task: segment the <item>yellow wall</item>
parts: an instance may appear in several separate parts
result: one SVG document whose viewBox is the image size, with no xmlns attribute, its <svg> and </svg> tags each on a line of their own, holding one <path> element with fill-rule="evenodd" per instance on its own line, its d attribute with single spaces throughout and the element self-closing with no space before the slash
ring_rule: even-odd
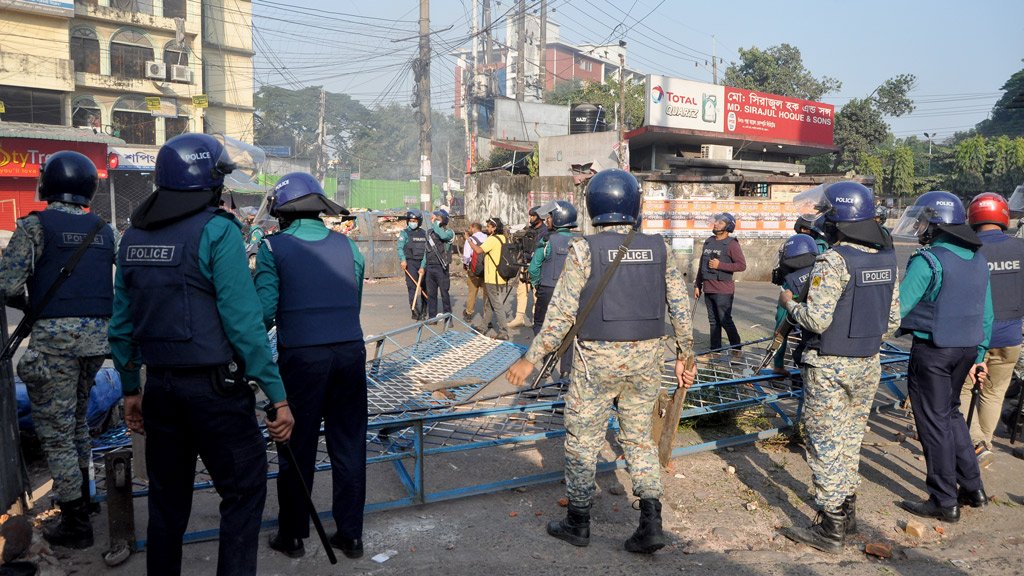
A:
<svg viewBox="0 0 1024 576">
<path fill-rule="evenodd" d="M 0 10 L 0 84 L 60 91 L 69 91 L 74 87 L 74 77 L 69 52 L 68 19 L 59 17 L 51 17 L 9 10 Z"/>
</svg>

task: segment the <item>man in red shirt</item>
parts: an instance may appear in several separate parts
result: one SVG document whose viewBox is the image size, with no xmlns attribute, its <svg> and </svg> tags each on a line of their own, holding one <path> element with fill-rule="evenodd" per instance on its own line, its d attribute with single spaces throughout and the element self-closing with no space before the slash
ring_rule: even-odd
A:
<svg viewBox="0 0 1024 576">
<path fill-rule="evenodd" d="M 714 216 L 713 235 L 704 242 L 695 284 L 694 297 L 698 298 L 704 293 L 710 325 L 710 349 L 714 350 L 722 347 L 722 328 L 726 331 L 730 346 L 741 344 L 740 336 L 732 318 L 731 312 L 735 290 L 734 273 L 746 270 L 745 259 L 738 240 L 729 234 L 735 230 L 735 219 L 730 213 L 722 213 Z"/>
</svg>

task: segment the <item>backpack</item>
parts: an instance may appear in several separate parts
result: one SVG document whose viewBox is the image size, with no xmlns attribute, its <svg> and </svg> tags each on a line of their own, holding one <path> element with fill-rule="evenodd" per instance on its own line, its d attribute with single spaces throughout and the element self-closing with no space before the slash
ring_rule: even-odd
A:
<svg viewBox="0 0 1024 576">
<path fill-rule="evenodd" d="M 469 268 L 469 272 L 472 276 L 479 277 L 483 277 L 485 264 L 482 254 L 478 254 L 477 252 L 473 251 L 470 258 Z M 474 238 L 470 237 L 469 241 L 479 245 L 479 242 Z"/>
<path fill-rule="evenodd" d="M 516 277 L 520 270 L 514 249 L 507 241 L 503 241 L 499 240 L 501 247 L 499 258 L 497 262 L 491 257 L 493 263 L 495 264 L 497 273 L 502 279 L 508 281 Z"/>
</svg>

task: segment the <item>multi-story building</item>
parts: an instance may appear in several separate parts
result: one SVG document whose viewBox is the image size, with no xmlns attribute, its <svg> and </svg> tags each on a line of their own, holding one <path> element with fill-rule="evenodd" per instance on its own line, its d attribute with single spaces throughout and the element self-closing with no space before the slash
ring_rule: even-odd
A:
<svg viewBox="0 0 1024 576">
<path fill-rule="evenodd" d="M 174 135 L 189 131 L 220 132 L 245 141 L 252 141 L 253 84 L 252 63 L 251 1 L 245 0 L 75 0 L 12 0 L 0 6 L 0 99 L 5 107 L 1 120 L 92 128 L 119 137 L 131 145 L 158 145 Z M 206 95 L 209 108 L 199 107 L 193 97 Z"/>
</svg>

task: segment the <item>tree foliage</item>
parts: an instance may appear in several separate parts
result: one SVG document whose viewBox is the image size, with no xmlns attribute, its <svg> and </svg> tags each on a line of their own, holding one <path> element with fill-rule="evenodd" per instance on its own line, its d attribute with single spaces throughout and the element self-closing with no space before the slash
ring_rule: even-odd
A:
<svg viewBox="0 0 1024 576">
<path fill-rule="evenodd" d="M 984 175 L 988 159 L 988 147 L 983 136 L 975 136 L 964 140 L 956 145 L 953 155 L 953 182 L 957 192 L 964 194 L 972 194 L 984 191 L 985 185 Z"/>
<path fill-rule="evenodd" d="M 315 153 L 319 118 L 320 87 L 309 87 L 299 90 L 291 90 L 275 86 L 263 86 L 254 96 L 256 122 L 255 141 L 267 145 L 282 145 L 291 147 L 295 156 L 306 156 Z M 351 135 L 369 120 L 370 111 L 347 95 L 327 92 L 326 96 L 325 113 L 326 142 L 328 150 L 335 150 L 344 154 L 350 152 Z"/>
<path fill-rule="evenodd" d="M 834 141 L 840 152 L 835 158 L 833 169 L 837 170 L 844 167 L 857 166 L 864 154 L 875 152 L 881 147 L 892 141 L 892 136 L 888 125 L 885 120 L 885 116 L 900 116 L 913 111 L 914 105 L 909 93 L 915 85 L 916 76 L 908 74 L 902 74 L 885 81 L 866 98 L 853 98 L 836 113 Z"/>
<path fill-rule="evenodd" d="M 890 175 L 886 180 L 887 188 L 885 188 L 889 194 L 898 195 L 911 195 L 914 193 L 915 177 L 915 170 L 913 150 L 907 146 L 897 146 L 891 153 Z"/>
<path fill-rule="evenodd" d="M 740 62 L 732 62 L 726 69 L 723 77 L 725 85 L 809 100 L 819 100 L 823 95 L 839 90 L 843 84 L 838 80 L 827 76 L 817 78 L 804 66 L 800 50 L 797 47 L 785 43 L 762 50 L 756 47 L 738 49 Z"/>
<path fill-rule="evenodd" d="M 552 104 L 558 104 L 572 106 L 585 103 L 603 106 L 610 127 L 619 103 L 619 81 L 610 79 L 606 84 L 580 82 L 560 83 L 554 90 L 545 94 L 545 102 Z M 625 125 L 627 129 L 632 129 L 642 126 L 644 118 L 645 94 L 645 84 L 641 82 L 631 82 L 626 79 L 625 94 Z"/>
<path fill-rule="evenodd" d="M 1004 93 L 994 106 L 990 118 L 983 121 L 977 125 L 977 133 L 986 136 L 996 136 L 1003 135 L 1014 137 L 1024 134 L 1024 70 L 1020 70 L 1011 76 L 1002 87 Z"/>
</svg>

